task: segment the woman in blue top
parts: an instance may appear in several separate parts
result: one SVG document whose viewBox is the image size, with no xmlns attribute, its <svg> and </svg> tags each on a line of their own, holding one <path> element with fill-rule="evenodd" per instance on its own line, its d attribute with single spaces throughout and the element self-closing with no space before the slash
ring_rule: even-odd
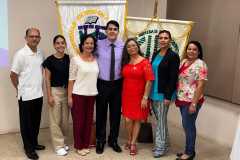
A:
<svg viewBox="0 0 240 160">
<path fill-rule="evenodd" d="M 158 44 L 161 49 L 154 53 L 152 59 L 152 66 L 154 74 L 155 81 L 153 81 L 151 91 L 149 97 L 151 98 L 151 102 L 153 109 L 155 115 L 158 122 L 157 125 L 156 134 L 155 147 L 153 148 L 154 156 L 156 159 L 166 154 L 170 147 L 170 143 L 167 125 L 167 115 L 169 107 L 171 101 L 173 101 L 176 95 L 175 90 L 178 76 L 180 59 L 178 55 L 173 51 L 169 47 L 171 40 L 171 36 L 170 32 L 166 30 L 159 31 L 158 40 Z"/>
</svg>

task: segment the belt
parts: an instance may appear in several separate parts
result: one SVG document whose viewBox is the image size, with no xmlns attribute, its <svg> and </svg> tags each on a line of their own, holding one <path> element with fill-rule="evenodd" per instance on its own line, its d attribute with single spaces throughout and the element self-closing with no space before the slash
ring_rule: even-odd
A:
<svg viewBox="0 0 240 160">
<path fill-rule="evenodd" d="M 51 86 L 54 87 L 59 87 L 64 88 L 68 88 L 68 86 L 66 85 L 62 85 L 64 86 Z"/>
<path fill-rule="evenodd" d="M 98 78 L 98 81 L 104 83 L 105 84 L 112 85 L 121 84 L 123 80 L 122 78 L 118 79 L 119 80 L 109 81 L 103 80 Z"/>
<path fill-rule="evenodd" d="M 67 88 L 68 86 L 67 85 L 63 85 L 62 88 Z"/>
</svg>

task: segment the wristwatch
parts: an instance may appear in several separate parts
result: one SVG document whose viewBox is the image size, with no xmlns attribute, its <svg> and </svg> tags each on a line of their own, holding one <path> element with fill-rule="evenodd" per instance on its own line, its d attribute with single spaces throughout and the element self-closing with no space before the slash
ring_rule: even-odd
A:
<svg viewBox="0 0 240 160">
<path fill-rule="evenodd" d="M 147 96 L 143 96 L 143 98 L 147 100 L 149 98 Z"/>
<path fill-rule="evenodd" d="M 194 103 L 191 104 L 195 107 L 196 107 L 196 104 Z"/>
</svg>

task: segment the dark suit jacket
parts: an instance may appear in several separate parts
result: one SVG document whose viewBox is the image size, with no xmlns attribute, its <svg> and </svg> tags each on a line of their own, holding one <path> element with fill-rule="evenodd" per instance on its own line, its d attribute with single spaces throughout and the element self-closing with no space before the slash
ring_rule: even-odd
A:
<svg viewBox="0 0 240 160">
<path fill-rule="evenodd" d="M 158 92 L 164 94 L 164 98 L 170 100 L 174 91 L 176 88 L 176 86 L 178 78 L 179 69 L 180 59 L 178 55 L 173 51 L 169 48 L 166 53 L 158 67 Z M 153 54 L 151 63 L 153 63 L 154 60 L 157 55 L 160 51 L 160 50 Z"/>
</svg>

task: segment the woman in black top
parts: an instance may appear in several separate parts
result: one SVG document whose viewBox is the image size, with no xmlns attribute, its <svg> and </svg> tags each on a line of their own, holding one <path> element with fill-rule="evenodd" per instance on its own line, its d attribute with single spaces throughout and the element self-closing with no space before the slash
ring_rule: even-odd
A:
<svg viewBox="0 0 240 160">
<path fill-rule="evenodd" d="M 161 49 L 154 53 L 152 59 L 152 66 L 154 74 L 155 80 L 152 85 L 151 91 L 149 97 L 151 98 L 151 102 L 153 110 L 158 122 L 157 124 L 156 135 L 155 145 L 153 149 L 155 159 L 158 158 L 166 154 L 170 147 L 170 143 L 167 125 L 167 115 L 170 103 L 174 100 L 176 94 L 175 92 L 179 69 L 179 65 L 180 61 L 179 56 L 173 51 L 169 47 L 171 40 L 171 35 L 169 31 L 163 30 L 159 32 L 158 39 L 158 44 Z"/>
<path fill-rule="evenodd" d="M 69 56 L 64 53 L 66 46 L 66 42 L 64 37 L 60 35 L 56 35 L 53 40 L 53 45 L 56 50 L 56 53 L 48 57 L 42 64 L 45 69 L 46 90 L 47 90 L 49 108 L 50 128 L 50 133 L 51 133 L 53 149 L 57 154 L 62 156 L 67 154 L 66 151 L 70 148 L 66 145 L 68 134 L 68 128 L 69 110 L 67 96 L 67 89 L 69 73 Z"/>
</svg>

